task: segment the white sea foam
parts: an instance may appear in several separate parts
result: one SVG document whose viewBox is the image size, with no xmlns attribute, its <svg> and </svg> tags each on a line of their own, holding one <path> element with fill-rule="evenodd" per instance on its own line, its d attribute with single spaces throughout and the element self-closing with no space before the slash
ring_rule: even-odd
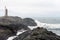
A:
<svg viewBox="0 0 60 40">
<path fill-rule="evenodd" d="M 16 35 L 22 34 L 24 32 L 28 30 L 20 29 L 22 30 L 17 31 L 17 34 Z"/>
<path fill-rule="evenodd" d="M 37 24 L 37 26 L 47 28 L 52 28 L 52 29 L 56 28 L 60 28 L 60 24 L 49 24 L 40 22 L 36 20 L 35 21 Z"/>
<path fill-rule="evenodd" d="M 46 28 L 46 26 L 47 28 L 46 23 L 42 23 L 36 20 L 35 21 L 37 25 L 38 26 L 28 26 L 32 31 L 33 29 L 38 27 L 42 27 Z"/>
<path fill-rule="evenodd" d="M 22 29 L 18 31 L 17 32 L 16 36 L 12 36 L 7 39 L 8 40 L 12 40 L 17 37 L 18 37 L 18 35 L 23 33 L 24 32 L 28 30 L 26 30 Z"/>
<path fill-rule="evenodd" d="M 18 36 L 12 36 L 7 39 L 8 40 L 12 40 Z"/>
</svg>

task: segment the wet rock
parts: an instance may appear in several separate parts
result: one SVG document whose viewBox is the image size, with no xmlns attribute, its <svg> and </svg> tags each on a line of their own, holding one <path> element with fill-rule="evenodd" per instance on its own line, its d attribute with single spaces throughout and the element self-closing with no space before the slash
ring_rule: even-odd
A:
<svg viewBox="0 0 60 40">
<path fill-rule="evenodd" d="M 18 23 L 13 23 L 15 24 L 11 24 L 6 27 L 8 27 L 15 31 L 21 30 L 22 29 L 26 30 L 30 30 L 26 25 Z"/>
<path fill-rule="evenodd" d="M 11 31 L 12 30 L 6 29 L 0 29 L 0 40 L 6 40 L 8 37 L 13 36 L 16 34 Z"/>
<path fill-rule="evenodd" d="M 25 30 L 30 30 L 28 27 L 22 24 L 18 24 L 14 23 L 15 24 L 3 25 L 0 24 L 0 40 L 6 40 L 8 37 L 15 36 L 18 30 L 24 29 Z"/>
<path fill-rule="evenodd" d="M 15 33 L 19 30 L 23 29 L 26 30 L 30 30 L 27 26 L 22 24 L 16 23 L 12 24 L 6 25 L 2 25 L 0 24 L 1 27 L 0 28 L 2 29 L 5 28 L 3 29 L 8 29 Z"/>
<path fill-rule="evenodd" d="M 29 35 L 30 35 L 30 31 L 27 31 L 19 35 L 17 35 L 19 36 L 14 39 L 12 40 L 22 40 Z"/>
<path fill-rule="evenodd" d="M 16 38 L 13 40 L 60 40 L 60 37 L 54 33 L 50 31 L 47 31 L 47 29 L 41 28 L 37 27 L 39 28 L 33 29 L 31 32 L 31 30 L 27 32 L 27 31 L 20 35 Z"/>
</svg>

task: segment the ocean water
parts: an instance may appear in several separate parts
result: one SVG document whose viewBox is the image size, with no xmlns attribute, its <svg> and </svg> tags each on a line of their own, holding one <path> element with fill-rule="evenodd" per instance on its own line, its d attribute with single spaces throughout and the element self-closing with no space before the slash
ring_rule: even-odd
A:
<svg viewBox="0 0 60 40">
<path fill-rule="evenodd" d="M 45 28 L 49 31 L 51 31 L 56 34 L 60 36 L 60 24 L 53 24 L 43 23 L 39 21 L 35 20 L 35 21 L 37 24 L 37 26 L 28 26 L 32 31 L 34 28 L 41 27 Z"/>
<path fill-rule="evenodd" d="M 54 33 L 60 36 L 60 30 L 53 29 L 51 30 L 50 29 L 47 31 L 52 31 Z"/>
<path fill-rule="evenodd" d="M 60 18 L 58 17 L 38 17 L 40 18 L 36 18 L 34 19 L 38 19 L 34 21 L 36 22 L 38 26 L 43 27 L 47 29 L 49 30 L 47 31 L 53 31 L 51 32 L 55 33 L 60 36 Z M 37 22 L 37 20 L 38 20 L 38 21 Z"/>
</svg>

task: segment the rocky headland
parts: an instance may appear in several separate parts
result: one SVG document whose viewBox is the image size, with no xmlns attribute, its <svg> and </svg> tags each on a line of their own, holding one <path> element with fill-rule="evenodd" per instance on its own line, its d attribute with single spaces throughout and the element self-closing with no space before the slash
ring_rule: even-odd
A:
<svg viewBox="0 0 60 40">
<path fill-rule="evenodd" d="M 0 17 L 0 40 L 6 40 L 8 37 L 16 35 L 17 31 L 22 29 L 27 30 L 31 30 L 27 27 L 30 26 L 32 25 L 32 26 L 36 25 L 36 24 L 33 19 L 29 18 L 25 18 L 23 19 L 19 17 L 15 16 L 17 17 L 9 16 L 7 17 Z M 30 23 L 29 24 L 29 22 L 30 22 Z"/>
<path fill-rule="evenodd" d="M 52 32 L 47 30 L 48 29 L 43 28 L 39 28 L 39 27 L 32 30 L 29 30 L 31 29 L 27 27 L 30 26 L 37 26 L 37 23 L 33 20 L 35 19 L 29 18 L 22 18 L 15 16 L 17 17 L 9 16 L 7 17 L 0 17 L 0 40 L 6 40 L 10 37 L 12 36 L 16 36 L 17 31 L 21 30 L 22 29 L 26 30 L 28 31 L 21 33 L 23 34 L 18 35 L 15 39 L 12 40 L 60 40 L 60 36 L 59 36 Z"/>
</svg>

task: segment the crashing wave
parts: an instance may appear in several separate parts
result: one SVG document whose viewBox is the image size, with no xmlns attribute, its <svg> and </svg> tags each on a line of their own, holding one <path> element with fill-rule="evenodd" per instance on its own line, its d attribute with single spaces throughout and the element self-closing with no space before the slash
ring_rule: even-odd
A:
<svg viewBox="0 0 60 40">
<path fill-rule="evenodd" d="M 32 30 L 38 27 L 42 27 L 48 29 L 49 31 L 53 31 L 51 32 L 58 34 L 56 35 L 60 35 L 60 30 L 59 32 L 60 28 L 60 24 L 51 24 L 43 23 L 39 21 L 35 20 L 35 21 L 37 24 L 37 26 L 27 26 Z"/>
<path fill-rule="evenodd" d="M 60 28 L 60 24 L 49 24 L 40 22 L 36 20 L 35 21 L 37 24 L 37 26 L 47 28 L 51 29 Z"/>
</svg>

